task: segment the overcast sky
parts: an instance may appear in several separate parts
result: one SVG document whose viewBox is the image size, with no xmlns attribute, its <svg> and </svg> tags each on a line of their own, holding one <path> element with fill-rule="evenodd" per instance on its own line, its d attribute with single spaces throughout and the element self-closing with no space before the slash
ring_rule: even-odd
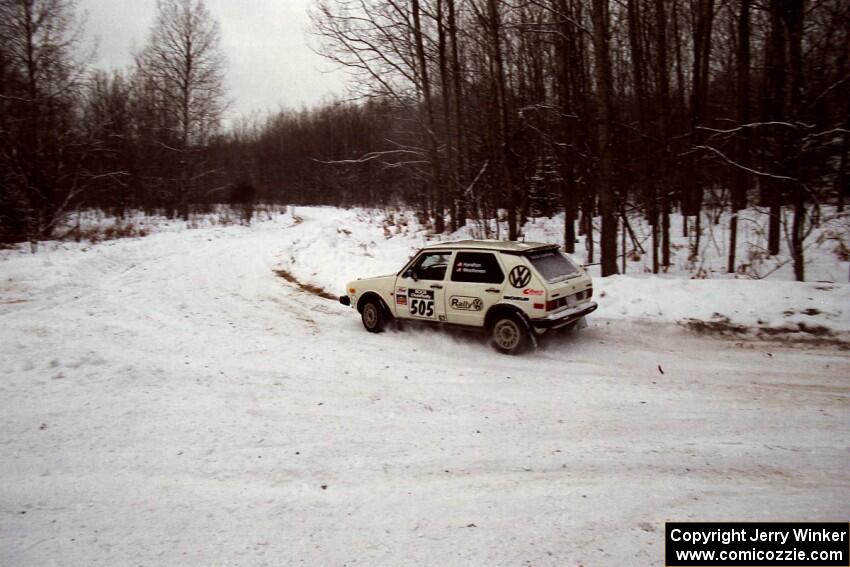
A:
<svg viewBox="0 0 850 567">
<path fill-rule="evenodd" d="M 280 107 L 296 108 L 313 105 L 333 96 L 345 96 L 347 76 L 308 48 L 308 41 L 315 43 L 314 38 L 308 38 L 309 19 L 306 10 L 313 0 L 206 0 L 207 7 L 220 23 L 222 35 L 222 48 L 228 60 L 227 77 L 230 97 L 234 102 L 227 119 L 257 111 L 275 110 Z M 103 68 L 123 68 L 132 64 L 132 52 L 144 46 L 155 15 L 157 0 L 78 0 L 80 12 L 87 15 L 85 30 L 91 41 L 96 37 L 99 42 L 97 65 Z"/>
</svg>

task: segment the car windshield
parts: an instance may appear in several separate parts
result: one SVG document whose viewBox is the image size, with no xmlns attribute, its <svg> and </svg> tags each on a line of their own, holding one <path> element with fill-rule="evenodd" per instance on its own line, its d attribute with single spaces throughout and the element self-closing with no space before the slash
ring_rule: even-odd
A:
<svg viewBox="0 0 850 567">
<path fill-rule="evenodd" d="M 528 257 L 535 268 L 548 283 L 552 283 L 573 277 L 579 273 L 578 268 L 563 254 L 558 251 L 553 250 L 529 255 Z"/>
</svg>

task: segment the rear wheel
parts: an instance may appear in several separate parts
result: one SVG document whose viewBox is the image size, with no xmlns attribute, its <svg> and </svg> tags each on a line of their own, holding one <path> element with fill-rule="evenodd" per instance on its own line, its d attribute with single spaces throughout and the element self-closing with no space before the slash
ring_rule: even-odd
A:
<svg viewBox="0 0 850 567">
<path fill-rule="evenodd" d="M 496 349 L 503 353 L 510 354 L 517 354 L 525 350 L 529 343 L 529 335 L 526 325 L 516 315 L 505 315 L 498 318 L 493 324 L 491 334 L 493 344 Z"/>
<path fill-rule="evenodd" d="M 379 333 L 384 330 L 386 323 L 386 319 L 384 311 L 381 305 L 375 299 L 366 301 L 361 312 L 362 322 L 367 331 L 374 333 Z"/>
</svg>

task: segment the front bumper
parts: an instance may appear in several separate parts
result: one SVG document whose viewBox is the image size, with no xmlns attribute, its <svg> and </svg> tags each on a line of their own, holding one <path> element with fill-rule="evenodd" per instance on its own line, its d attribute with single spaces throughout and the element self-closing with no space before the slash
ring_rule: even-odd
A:
<svg viewBox="0 0 850 567">
<path fill-rule="evenodd" d="M 568 325 L 589 314 L 596 310 L 598 306 L 596 302 L 589 302 L 575 307 L 566 309 L 550 315 L 544 318 L 530 320 L 532 325 L 536 329 L 556 329 Z"/>
</svg>

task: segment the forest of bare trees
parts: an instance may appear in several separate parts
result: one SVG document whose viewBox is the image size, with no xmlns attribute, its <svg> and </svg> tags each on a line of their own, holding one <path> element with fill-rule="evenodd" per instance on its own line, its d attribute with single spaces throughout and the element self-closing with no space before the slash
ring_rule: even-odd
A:
<svg viewBox="0 0 850 567">
<path fill-rule="evenodd" d="M 211 162 L 211 146 L 220 132 L 220 119 L 226 103 L 224 88 L 224 61 L 219 46 L 218 24 L 201 1 L 165 0 L 158 4 L 158 13 L 146 46 L 136 55 L 133 69 L 109 74 L 93 68 L 81 42 L 82 33 L 74 0 L 1 0 L 0 5 L 0 232 L 0 241 L 35 240 L 54 236 L 64 216 L 82 206 L 105 207 L 121 217 L 128 208 L 161 209 L 188 217 L 189 203 L 202 200 L 212 187 L 208 181 L 218 169 Z"/>
<path fill-rule="evenodd" d="M 0 233 L 4 242 L 51 237 L 62 216 L 79 207 L 101 207 L 119 215 L 131 208 L 188 216 L 193 206 L 253 196 L 272 202 L 345 206 L 398 204 L 416 208 L 437 234 L 482 219 L 503 218 L 508 234 L 488 235 L 518 239 L 527 217 L 564 212 L 565 246 L 571 252 L 577 236 L 598 229 L 599 250 L 586 238 L 589 262 L 600 261 L 603 275 L 617 273 L 617 240 L 637 214 L 651 225 L 650 253 L 653 272 L 670 266 L 670 214 L 683 214 L 697 254 L 705 208 L 730 212 L 728 241 L 738 238 L 737 211 L 756 205 L 769 211 L 769 254 L 778 254 L 782 240 L 792 252 L 796 278 L 803 281 L 805 240 L 828 207 L 841 211 L 847 198 L 850 121 L 849 3 L 835 0 L 315 0 L 311 15 L 314 48 L 353 76 L 349 100 L 237 120 L 224 130 L 220 121 L 228 101 L 223 87 L 225 69 L 216 21 L 199 0 L 164 0 L 148 41 L 130 70 L 108 74 L 92 69 L 81 44 L 73 0 L 0 0 Z M 735 245 L 730 245 L 728 269 L 735 272 Z"/>
</svg>

